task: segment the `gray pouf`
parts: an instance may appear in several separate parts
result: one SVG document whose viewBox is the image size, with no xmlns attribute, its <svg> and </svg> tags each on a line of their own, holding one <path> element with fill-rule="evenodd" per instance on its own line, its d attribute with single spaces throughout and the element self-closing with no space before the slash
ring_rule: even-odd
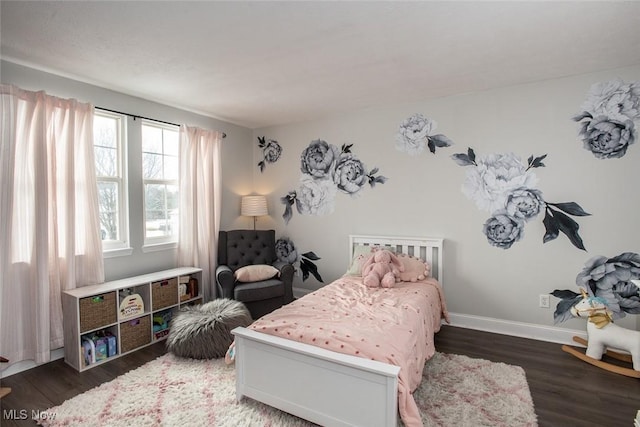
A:
<svg viewBox="0 0 640 427">
<path fill-rule="evenodd" d="M 166 345 L 168 350 L 176 356 L 197 359 L 208 359 L 224 357 L 227 350 L 233 341 L 231 330 L 237 327 L 246 327 L 252 323 L 251 315 L 243 303 L 229 299 L 217 299 L 202 305 L 190 306 L 180 310 L 172 319 Z"/>
</svg>

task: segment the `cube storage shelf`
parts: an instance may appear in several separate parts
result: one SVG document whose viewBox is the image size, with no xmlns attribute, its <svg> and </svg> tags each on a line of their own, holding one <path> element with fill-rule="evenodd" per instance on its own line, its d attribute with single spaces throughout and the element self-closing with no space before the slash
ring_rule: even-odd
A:
<svg viewBox="0 0 640 427">
<path fill-rule="evenodd" d="M 177 268 L 108 282 L 97 285 L 78 288 L 63 292 L 62 297 L 64 320 L 65 346 L 64 345 L 65 362 L 79 371 L 85 371 L 122 355 L 167 338 L 171 316 L 183 306 L 203 303 L 202 288 L 202 270 L 194 267 Z M 96 362 L 86 354 L 98 355 Z M 121 310 L 121 302 L 126 299 L 126 302 Z M 99 337 L 97 346 L 93 337 Z"/>
</svg>

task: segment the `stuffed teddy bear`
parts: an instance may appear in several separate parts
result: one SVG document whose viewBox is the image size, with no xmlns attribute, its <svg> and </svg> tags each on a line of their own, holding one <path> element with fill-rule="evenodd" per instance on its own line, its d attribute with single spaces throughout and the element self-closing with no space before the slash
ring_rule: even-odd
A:
<svg viewBox="0 0 640 427">
<path fill-rule="evenodd" d="M 398 275 L 405 269 L 399 259 L 390 250 L 378 250 L 371 255 L 363 264 L 362 269 L 363 283 L 368 287 L 377 287 L 381 286 L 387 288 L 393 287 L 396 281 L 399 281 Z"/>
</svg>

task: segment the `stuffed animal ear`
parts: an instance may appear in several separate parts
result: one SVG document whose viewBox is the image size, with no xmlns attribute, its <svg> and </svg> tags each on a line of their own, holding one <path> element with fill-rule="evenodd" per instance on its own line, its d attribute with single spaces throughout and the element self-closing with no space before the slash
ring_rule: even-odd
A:
<svg viewBox="0 0 640 427">
<path fill-rule="evenodd" d="M 404 265 L 400 260 L 394 253 L 390 252 L 391 256 L 391 262 L 397 267 L 400 272 L 403 272 L 404 270 Z"/>
<path fill-rule="evenodd" d="M 365 268 L 374 263 L 375 253 L 371 253 L 362 263 L 361 268 L 363 272 Z"/>
</svg>

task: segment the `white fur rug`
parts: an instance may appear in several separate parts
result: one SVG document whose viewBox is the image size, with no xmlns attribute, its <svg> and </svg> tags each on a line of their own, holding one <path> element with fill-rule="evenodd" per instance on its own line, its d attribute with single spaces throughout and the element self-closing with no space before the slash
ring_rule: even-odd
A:
<svg viewBox="0 0 640 427">
<path fill-rule="evenodd" d="M 108 426 L 112 427 L 165 426 L 237 426 L 307 427 L 313 424 L 246 398 L 239 403 L 235 399 L 235 367 L 225 365 L 222 359 L 208 360 L 183 359 L 167 354 L 111 381 L 47 410 L 50 419 L 40 423 L 45 426 Z M 524 371 L 520 367 L 457 355 L 437 353 L 426 365 L 421 385 L 414 394 L 425 426 L 537 426 L 537 419 Z"/>
</svg>

